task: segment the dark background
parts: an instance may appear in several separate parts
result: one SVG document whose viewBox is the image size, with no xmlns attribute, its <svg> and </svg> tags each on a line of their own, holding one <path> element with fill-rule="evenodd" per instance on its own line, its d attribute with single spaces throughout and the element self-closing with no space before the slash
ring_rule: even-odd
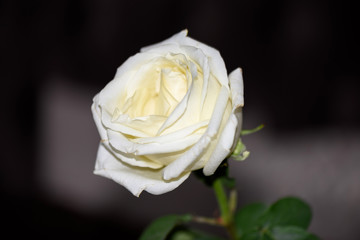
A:
<svg viewBox="0 0 360 240">
<path fill-rule="evenodd" d="M 161 41 L 187 27 L 190 36 L 218 49 L 222 54 L 229 72 L 239 66 L 243 68 L 245 91 L 244 126 L 250 128 L 265 122 L 266 129 L 247 139 L 254 155 L 235 174 L 239 174 L 240 204 L 255 201 L 271 201 L 288 194 L 300 195 L 312 205 L 315 213 L 311 230 L 326 239 L 360 239 L 360 208 L 356 202 L 360 202 L 360 147 L 359 40 L 358 9 L 351 1 L 187 1 L 81 1 L 77 0 L 57 1 L 15 1 L 0 1 L 1 121 L 2 156 L 0 173 L 2 217 L 7 223 L 2 227 L 14 235 L 23 234 L 40 237 L 55 236 L 61 237 L 74 236 L 91 238 L 118 235 L 125 239 L 136 239 L 146 224 L 154 217 L 173 212 L 197 211 L 204 215 L 212 215 L 208 211 L 216 208 L 215 201 L 202 205 L 200 198 L 212 198 L 212 191 L 199 192 L 203 187 L 191 178 L 174 192 L 160 196 L 152 196 L 145 193 L 138 199 L 116 184 L 91 174 L 99 139 L 90 112 L 92 97 L 112 79 L 118 66 L 144 46 Z M 267 185 L 271 180 L 279 184 Z M 78 169 L 87 169 L 81 174 Z"/>
</svg>

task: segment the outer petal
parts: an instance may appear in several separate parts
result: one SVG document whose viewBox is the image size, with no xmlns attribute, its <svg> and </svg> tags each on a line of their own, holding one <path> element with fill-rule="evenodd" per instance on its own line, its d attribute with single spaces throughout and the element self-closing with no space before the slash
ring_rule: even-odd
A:
<svg viewBox="0 0 360 240">
<path fill-rule="evenodd" d="M 204 175 L 208 176 L 213 174 L 218 167 L 231 151 L 231 149 L 233 145 L 236 129 L 238 125 L 238 122 L 236 117 L 233 113 L 229 118 L 217 144 L 215 149 L 210 158 L 206 164 L 203 169 Z"/>
<path fill-rule="evenodd" d="M 130 167 L 124 164 L 119 161 L 101 144 L 99 146 L 96 164 L 94 173 L 111 179 L 127 188 L 132 194 L 138 197 L 144 190 L 152 194 L 156 195 L 165 193 L 171 191 L 179 186 L 183 182 L 187 179 L 190 174 L 190 172 L 182 175 L 178 178 L 171 181 L 164 181 L 162 178 L 162 170 L 152 170 L 145 168 L 136 168 Z"/>
<path fill-rule="evenodd" d="M 238 121 L 238 126 L 236 130 L 234 141 L 231 151 L 233 151 L 236 146 L 238 139 L 239 139 L 242 125 L 242 106 L 244 106 L 244 92 L 243 79 L 241 67 L 236 69 L 230 73 L 229 77 L 231 93 L 232 93 L 232 111 L 235 115 Z"/>
<path fill-rule="evenodd" d="M 207 147 L 213 138 L 216 134 L 220 126 L 227 102 L 228 102 L 229 92 L 224 86 L 220 91 L 212 115 L 209 125 L 205 133 L 200 139 L 192 148 L 179 158 L 167 166 L 164 170 L 164 179 L 168 180 L 179 177 L 181 173 L 185 171 L 192 163 L 194 163 Z"/>
<path fill-rule="evenodd" d="M 166 180 L 170 180 L 178 177 L 193 163 L 197 160 L 197 159 L 209 145 L 211 141 L 211 138 L 207 135 L 203 135 L 200 139 L 190 150 L 186 152 L 180 157 L 176 160 L 164 168 L 164 172 L 163 177 Z"/>
<path fill-rule="evenodd" d="M 93 103 L 91 107 L 92 112 L 95 123 L 99 132 L 100 136 L 102 140 L 106 140 L 107 139 L 107 135 L 106 130 L 101 121 L 101 110 L 98 105 L 98 101 L 99 95 L 98 93 L 93 99 Z"/>
<path fill-rule="evenodd" d="M 243 92 L 243 80 L 241 70 L 240 68 L 236 68 L 229 76 L 230 86 L 232 97 L 232 113 L 226 124 L 226 125 L 221 135 L 216 147 L 209 160 L 204 167 L 203 171 L 206 176 L 213 174 L 217 168 L 221 163 L 228 155 L 232 151 L 233 147 L 236 143 L 240 133 L 242 120 L 241 107 L 244 103 Z"/>
<path fill-rule="evenodd" d="M 186 45 L 194 46 L 200 48 L 208 57 L 209 61 L 209 65 L 212 73 L 218 80 L 221 84 L 227 87 L 228 87 L 228 79 L 227 72 L 224 61 L 220 54 L 218 50 L 207 45 L 197 41 L 189 37 L 187 37 L 186 39 L 185 37 L 183 44 Z"/>
<path fill-rule="evenodd" d="M 241 68 L 238 68 L 231 72 L 229 76 L 230 86 L 232 97 L 233 112 L 236 108 L 243 106 L 244 104 L 244 92 L 243 81 L 242 72 Z"/>
</svg>

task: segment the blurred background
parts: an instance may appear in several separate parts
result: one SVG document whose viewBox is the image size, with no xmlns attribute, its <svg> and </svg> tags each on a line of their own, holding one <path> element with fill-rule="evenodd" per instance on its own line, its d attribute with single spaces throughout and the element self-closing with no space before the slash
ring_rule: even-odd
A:
<svg viewBox="0 0 360 240">
<path fill-rule="evenodd" d="M 301 197 L 311 205 L 314 215 L 310 230 L 326 240 L 346 239 L 353 240 L 360 239 L 360 78 L 358 9 L 351 1 L 267 1 L 263 0 L 225 1 L 118 1 L 114 0 L 98 1 L 73 0 L 55 1 L 36 1 L 4 0 L 0 2 L 1 116 L 1 131 L 2 151 L 0 172 L 2 219 L 6 223 L 1 226 L 13 236 L 24 234 L 46 239 L 71 236 L 91 239 L 117 235 L 122 239 L 137 239 L 143 228 L 154 218 L 169 213 L 192 213 L 208 216 L 216 215 L 217 207 L 213 193 L 192 177 L 173 192 L 158 196 L 143 193 L 139 199 L 112 181 L 92 174 L 99 138 L 90 110 L 93 96 L 111 80 L 118 66 L 144 46 L 161 41 L 187 27 L 190 36 L 218 49 L 224 58 L 229 72 L 239 66 L 243 68 L 245 91 L 244 128 L 252 128 L 262 123 L 266 125 L 265 129 L 243 139 L 252 155 L 244 162 L 231 162 L 231 175 L 236 177 L 240 206 L 253 202 L 271 203 L 279 198 L 290 195 Z"/>
</svg>

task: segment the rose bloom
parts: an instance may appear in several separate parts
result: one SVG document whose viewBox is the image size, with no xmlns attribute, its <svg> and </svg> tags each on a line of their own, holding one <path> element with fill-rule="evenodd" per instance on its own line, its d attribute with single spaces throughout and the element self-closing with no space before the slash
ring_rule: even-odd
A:
<svg viewBox="0 0 360 240">
<path fill-rule="evenodd" d="M 189 177 L 192 170 L 203 169 L 204 175 L 212 175 L 224 159 L 231 154 L 239 138 L 241 125 L 241 114 L 243 103 L 243 82 L 241 68 L 236 69 L 228 75 L 223 59 L 217 50 L 187 36 L 187 30 L 185 30 L 160 43 L 143 48 L 139 53 L 131 57 L 117 69 L 115 77 L 95 96 L 91 107 L 94 119 L 101 137 L 96 162 L 94 173 L 111 179 L 125 187 L 137 197 L 144 190 L 152 194 L 160 194 L 168 192 L 176 188 Z"/>
</svg>

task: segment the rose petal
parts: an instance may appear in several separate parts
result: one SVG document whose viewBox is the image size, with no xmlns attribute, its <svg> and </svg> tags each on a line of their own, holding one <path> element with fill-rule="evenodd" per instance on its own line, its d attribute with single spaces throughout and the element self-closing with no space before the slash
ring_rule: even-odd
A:
<svg viewBox="0 0 360 240">
<path fill-rule="evenodd" d="M 240 136 L 242 124 L 242 106 L 244 106 L 244 92 L 243 79 L 242 72 L 241 68 L 236 68 L 229 76 L 230 85 L 232 96 L 232 112 L 234 113 L 236 117 L 238 122 L 238 126 L 235 133 L 234 142 L 231 151 L 233 151 L 236 146 L 238 140 Z"/>
<path fill-rule="evenodd" d="M 105 129 L 103 125 L 102 126 L 101 117 L 101 110 L 97 104 L 98 102 L 99 94 L 97 94 L 93 99 L 93 103 L 91 107 L 93 118 L 97 127 L 100 136 L 102 140 L 106 140 L 107 138 L 107 134 Z"/>
<path fill-rule="evenodd" d="M 230 86 L 232 96 L 233 112 L 234 110 L 234 109 L 244 105 L 244 93 L 243 80 L 241 68 L 238 68 L 231 72 L 229 76 Z"/>
<path fill-rule="evenodd" d="M 207 135 L 203 135 L 200 139 L 191 149 L 184 153 L 184 154 L 164 168 L 163 177 L 166 180 L 170 180 L 178 177 L 199 157 L 209 144 L 211 142 L 211 138 Z"/>
<path fill-rule="evenodd" d="M 162 170 L 152 170 L 144 168 L 133 168 L 126 165 L 117 160 L 101 143 L 99 146 L 96 164 L 95 168 L 94 173 L 111 179 L 127 188 L 132 194 L 138 197 L 142 191 L 146 191 L 152 194 L 156 195 L 165 193 L 171 191 L 176 188 L 190 176 L 190 172 L 184 174 L 178 178 L 171 181 L 164 181 L 162 178 Z"/>
<path fill-rule="evenodd" d="M 190 46 L 181 46 L 181 48 L 185 50 L 186 54 L 199 65 L 203 74 L 203 80 L 202 93 L 201 106 L 203 106 L 207 92 L 207 90 L 209 83 L 210 69 L 207 56 L 204 53 L 201 49 Z"/>
<path fill-rule="evenodd" d="M 121 92 L 118 91 L 124 89 L 129 80 L 130 82 L 133 77 L 139 68 L 153 59 L 160 56 L 159 54 L 153 53 L 139 53 L 129 58 L 118 68 L 116 73 L 114 79 L 107 84 L 101 91 L 99 94 L 98 104 L 102 106 L 106 106 L 106 110 L 110 113 L 113 113 L 118 103 L 117 101 L 121 96 Z M 127 89 L 128 92 L 132 89 Z"/>
<path fill-rule="evenodd" d="M 163 135 L 183 129 L 187 127 L 195 124 L 201 121 L 209 121 L 211 118 L 215 104 L 217 99 L 216 97 L 219 93 L 221 86 L 217 80 L 213 77 L 210 77 L 208 92 L 203 105 L 201 105 L 201 97 L 203 89 L 203 83 L 201 80 L 202 78 L 194 80 L 192 86 L 190 95 L 188 101 L 189 105 L 186 106 L 183 113 L 180 118 L 176 119 L 177 120 L 160 134 Z"/>
<path fill-rule="evenodd" d="M 104 115 L 103 120 L 104 125 L 108 128 L 125 134 L 133 136 L 137 138 L 145 138 L 155 136 L 157 132 L 161 125 L 165 122 L 166 118 L 165 116 L 155 115 L 151 115 L 140 117 L 131 118 L 127 115 L 122 114 L 116 119 L 110 121 L 110 117 L 105 111 Z"/>
<path fill-rule="evenodd" d="M 231 114 L 226 124 L 225 128 L 224 128 L 218 141 L 214 151 L 206 164 L 203 169 L 204 175 L 208 176 L 213 174 L 218 167 L 221 163 L 227 156 L 230 152 L 233 144 L 236 130 L 238 123 L 236 116 L 233 114 Z"/>
<path fill-rule="evenodd" d="M 208 56 L 209 65 L 211 70 L 211 73 L 215 76 L 222 85 L 227 87 L 228 88 L 229 81 L 227 76 L 227 72 L 224 61 L 223 60 L 219 52 L 215 49 L 195 40 L 187 36 L 184 40 L 183 44 L 186 45 L 194 46 L 199 48 L 204 52 L 206 56 Z"/>
<path fill-rule="evenodd" d="M 107 131 L 110 145 L 118 151 L 120 152 L 137 155 L 138 156 L 150 154 L 158 154 L 175 152 L 183 150 L 191 146 L 197 142 L 200 138 L 202 134 L 192 134 L 179 139 L 174 139 L 171 141 L 164 143 L 156 143 L 158 142 L 153 143 L 141 144 L 130 141 L 124 136 L 121 133 L 110 130 Z"/>
<path fill-rule="evenodd" d="M 144 156 L 140 156 L 133 154 L 120 151 L 112 146 L 109 142 L 110 141 L 103 141 L 102 143 L 108 150 L 109 151 L 119 160 L 117 161 L 121 161 L 130 166 L 137 167 L 144 167 L 154 169 L 159 169 L 163 167 L 164 166 L 162 163 L 152 160 L 149 159 Z"/>
<path fill-rule="evenodd" d="M 222 86 L 222 87 L 217 98 L 217 99 L 213 112 L 207 131 L 209 136 L 211 137 L 215 136 L 218 130 L 223 119 L 223 115 L 229 98 L 229 90 L 224 86 Z"/>
<path fill-rule="evenodd" d="M 177 178 L 184 171 L 199 157 L 209 144 L 214 136 L 215 136 L 220 126 L 227 103 L 228 102 L 229 92 L 226 87 L 222 87 L 217 98 L 216 104 L 210 122 L 206 131 L 199 141 L 190 149 L 186 153 L 170 164 L 164 168 L 164 179 L 169 180 L 173 178 Z"/>
<path fill-rule="evenodd" d="M 131 127 L 125 125 L 120 122 L 116 122 L 112 121 L 112 117 L 104 108 L 100 108 L 102 109 L 101 120 L 103 124 L 107 129 L 111 129 L 115 131 L 118 131 L 122 133 L 136 137 L 149 137 L 152 136 L 140 130 L 135 129 Z"/>
<path fill-rule="evenodd" d="M 169 127 L 178 119 L 182 116 L 186 109 L 188 104 L 189 97 L 192 91 L 194 81 L 192 79 L 191 84 L 186 94 L 179 104 L 176 107 L 173 111 L 168 117 L 166 121 L 164 123 L 160 128 L 157 133 L 157 135 L 160 135 L 165 129 Z"/>
<path fill-rule="evenodd" d="M 200 133 L 202 129 L 208 125 L 209 121 L 210 120 L 206 120 L 199 122 L 189 126 L 173 132 L 164 135 L 153 137 L 137 138 L 130 141 L 132 141 L 136 143 L 146 144 L 147 143 L 166 143 L 174 140 L 175 139 L 180 139 L 185 137 L 195 132 L 199 132 Z"/>
<path fill-rule="evenodd" d="M 176 43 L 180 45 L 191 46 L 201 49 L 205 54 L 208 58 L 211 71 L 214 74 L 221 84 L 227 87 L 229 79 L 228 81 L 227 71 L 223 60 L 218 50 L 215 49 L 205 44 L 191 38 L 187 36 L 188 32 L 186 29 L 178 33 L 167 39 L 159 43 L 148 46 L 141 49 L 141 52 L 146 52 L 154 48 L 158 48 L 161 46 L 166 45 L 172 43 Z"/>
</svg>

